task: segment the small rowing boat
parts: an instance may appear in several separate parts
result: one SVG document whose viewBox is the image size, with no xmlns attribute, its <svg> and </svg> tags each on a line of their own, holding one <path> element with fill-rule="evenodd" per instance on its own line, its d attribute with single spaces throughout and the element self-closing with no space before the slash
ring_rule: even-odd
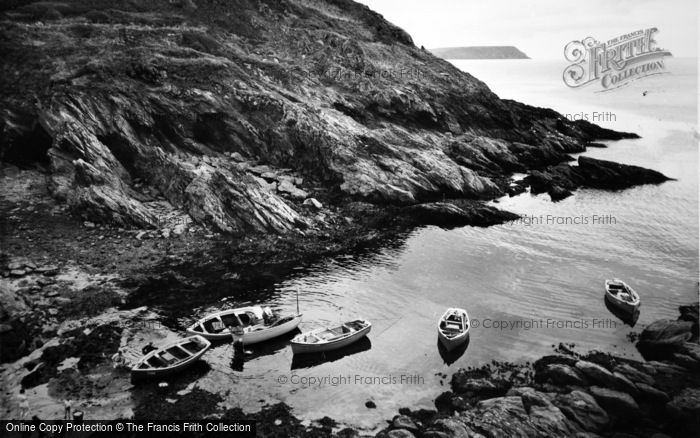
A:
<svg viewBox="0 0 700 438">
<path fill-rule="evenodd" d="M 158 377 L 173 374 L 182 370 L 191 365 L 205 353 L 210 346 L 210 342 L 201 336 L 196 335 L 172 342 L 149 352 L 138 361 L 131 369 L 132 378 L 137 379 L 141 378 Z"/>
<path fill-rule="evenodd" d="M 607 280 L 605 282 L 606 299 L 615 307 L 621 310 L 632 313 L 638 309 L 641 303 L 639 295 L 627 284 L 624 281 L 617 279 Z"/>
<path fill-rule="evenodd" d="M 453 350 L 467 341 L 470 325 L 469 317 L 466 310 L 458 308 L 449 308 L 441 317 L 438 322 L 438 337 L 445 348 L 449 351 Z"/>
<path fill-rule="evenodd" d="M 364 320 L 355 320 L 343 323 L 338 326 L 329 328 L 322 328 L 299 334 L 291 342 L 293 354 L 300 354 L 326 352 L 339 349 L 345 347 L 358 341 L 367 335 L 371 329 L 371 322 Z"/>
<path fill-rule="evenodd" d="M 244 345 L 248 345 L 266 341 L 285 334 L 297 328 L 301 320 L 302 315 L 300 313 L 284 316 L 274 313 L 269 307 L 251 306 L 224 310 L 207 315 L 193 324 L 186 330 L 188 334 L 200 335 L 210 340 L 232 340 L 232 329 L 242 328 L 242 341 Z"/>
</svg>

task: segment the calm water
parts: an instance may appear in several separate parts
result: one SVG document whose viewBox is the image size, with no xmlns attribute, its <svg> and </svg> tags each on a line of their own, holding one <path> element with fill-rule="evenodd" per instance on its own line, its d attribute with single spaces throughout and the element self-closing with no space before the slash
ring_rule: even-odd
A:
<svg viewBox="0 0 700 438">
<path fill-rule="evenodd" d="M 368 340 L 342 356 L 323 363 L 295 363 L 286 340 L 253 349 L 242 371 L 230 370 L 231 347 L 217 346 L 206 356 L 213 369 L 196 382 L 198 387 L 227 393 L 225 404 L 255 410 L 265 402 L 286 401 L 301 418 L 316 419 L 326 416 L 357 426 L 374 429 L 403 406 L 432 407 L 433 398 L 443 390 L 437 372 L 450 373 L 460 367 L 479 365 L 495 360 L 524 361 L 549 353 L 557 342 L 574 342 L 580 350 L 597 349 L 638 357 L 626 335 L 660 317 L 676 318 L 678 305 L 698 298 L 698 164 L 696 114 L 697 92 L 695 60 L 672 59 L 668 62 L 670 74 L 641 80 L 624 89 L 606 93 L 568 89 L 560 79 L 564 63 L 529 61 L 461 61 L 456 65 L 486 82 L 499 96 L 555 109 L 563 113 L 614 112 L 617 120 L 603 123 L 606 127 L 637 132 L 643 138 L 609 143 L 609 149 L 592 149 L 584 155 L 652 168 L 678 180 L 655 186 L 643 186 L 620 192 L 580 190 L 574 196 L 555 204 L 545 195 L 501 199 L 497 206 L 524 215 L 587 219 L 589 224 L 507 224 L 486 229 L 467 227 L 448 231 L 434 227 L 420 228 L 396 246 L 362 258 L 350 256 L 315 266 L 278 285 L 272 303 L 292 311 L 297 288 L 304 318 L 303 331 L 360 316 L 371 320 L 374 325 Z M 465 307 L 482 326 L 473 328 L 467 351 L 449 366 L 438 352 L 435 322 L 446 306 Z M 604 307 L 602 280 L 615 276 L 629 281 L 642 296 L 642 312 L 634 329 L 622 323 Z M 303 385 L 302 379 L 328 379 L 320 384 Z M 200 310 L 200 314 L 221 306 L 218 302 Z M 377 403 L 377 409 L 366 409 L 368 399 Z M 497 329 L 497 320 L 515 326 Z M 596 214 L 602 223 L 591 223 Z"/>
</svg>

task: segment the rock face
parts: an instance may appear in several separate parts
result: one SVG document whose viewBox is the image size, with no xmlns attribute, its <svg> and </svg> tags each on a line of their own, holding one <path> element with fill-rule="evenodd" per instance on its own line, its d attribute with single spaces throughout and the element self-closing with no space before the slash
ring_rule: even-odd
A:
<svg viewBox="0 0 700 438">
<path fill-rule="evenodd" d="M 689 370 L 700 371 L 700 347 L 698 343 L 698 320 L 697 315 L 698 303 L 693 305 L 680 307 L 680 316 L 678 320 L 659 320 L 646 327 L 641 333 L 637 347 L 642 355 L 649 360 L 669 360 Z"/>
<path fill-rule="evenodd" d="M 159 213 L 137 188 L 146 185 L 151 196 L 162 198 L 198 222 L 229 233 L 266 232 L 285 233 L 308 225 L 299 203 L 319 189 L 337 193 L 339 200 L 355 199 L 383 204 L 411 205 L 445 196 L 485 200 L 505 194 L 508 173 L 558 164 L 596 138 L 617 139 L 632 136 L 581 122 L 570 122 L 556 112 L 497 98 L 481 81 L 414 46 L 409 36 L 366 7 L 348 0 L 334 0 L 329 4 L 294 0 L 250 2 L 239 1 L 101 2 L 78 0 L 67 3 L 27 1 L 10 3 L 2 8 L 0 84 L 1 124 L 0 155 L 4 161 L 25 165 L 41 165 L 49 170 L 51 192 L 84 219 L 130 226 L 157 226 Z M 591 181 L 603 188 L 616 169 L 590 170 Z M 301 176 L 293 180 L 276 178 L 285 168 Z M 629 183 L 644 181 L 630 174 Z"/>
<path fill-rule="evenodd" d="M 642 184 L 658 184 L 671 179 L 658 172 L 636 166 L 627 165 L 581 156 L 578 159 L 578 166 L 571 166 L 567 164 L 559 164 L 540 171 L 533 171 L 523 182 L 531 185 L 533 193 L 540 193 L 547 192 L 554 201 L 563 199 L 571 195 L 571 191 L 581 187 L 615 190 L 623 189 Z"/>
</svg>

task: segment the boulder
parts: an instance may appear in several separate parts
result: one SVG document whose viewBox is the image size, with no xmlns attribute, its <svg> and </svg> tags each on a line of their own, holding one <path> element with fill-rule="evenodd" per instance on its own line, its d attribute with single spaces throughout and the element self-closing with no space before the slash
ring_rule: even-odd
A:
<svg viewBox="0 0 700 438">
<path fill-rule="evenodd" d="M 639 340 L 641 341 L 674 342 L 684 342 L 690 339 L 693 323 L 689 321 L 679 320 L 659 320 L 654 322 L 645 328 L 640 335 Z"/>
<path fill-rule="evenodd" d="M 486 398 L 495 397 L 505 395 L 508 390 L 510 385 L 506 382 L 500 381 L 493 381 L 486 379 L 474 379 L 472 378 L 464 380 L 460 379 L 455 380 L 454 375 L 453 376 L 452 386 L 454 391 L 467 397 Z"/>
<path fill-rule="evenodd" d="M 542 371 L 536 374 L 537 381 L 548 381 L 556 385 L 585 386 L 587 383 L 582 373 L 577 369 L 563 364 L 553 363 L 547 365 Z"/>
<path fill-rule="evenodd" d="M 609 414 L 617 417 L 630 418 L 641 414 L 638 404 L 636 402 L 629 394 L 611 389 L 597 386 L 591 386 L 589 389 L 590 392 L 602 408 L 606 410 Z"/>
<path fill-rule="evenodd" d="M 435 421 L 428 430 L 423 433 L 424 437 L 442 438 L 443 436 L 449 438 L 473 438 L 476 436 L 473 430 L 467 426 L 464 422 L 456 418 L 445 418 Z"/>
<path fill-rule="evenodd" d="M 626 376 L 621 373 L 617 372 L 613 372 L 613 377 L 614 375 L 615 381 L 613 387 L 623 392 L 625 392 L 635 397 L 637 396 L 638 390 L 634 383 L 627 378 Z"/>
<path fill-rule="evenodd" d="M 605 428 L 609 422 L 609 418 L 606 412 L 599 406 L 594 397 L 587 393 L 579 390 L 575 390 L 569 393 L 557 395 L 553 400 L 553 404 L 557 406 L 564 414 L 568 418 L 578 424 L 582 429 L 592 432 L 598 432 Z"/>
<path fill-rule="evenodd" d="M 323 207 L 322 206 L 321 202 L 320 202 L 314 198 L 307 198 L 303 203 L 303 205 L 310 207 L 314 209 L 319 210 Z"/>
<path fill-rule="evenodd" d="M 417 431 L 418 427 L 413 420 L 409 417 L 405 415 L 396 415 L 392 421 L 392 426 L 397 429 L 405 429 L 413 431 Z"/>
<path fill-rule="evenodd" d="M 654 385 L 655 382 L 653 377 L 646 373 L 626 363 L 615 365 L 614 372 L 619 373 L 625 376 L 629 379 L 636 384 L 641 382 L 647 385 Z"/>
<path fill-rule="evenodd" d="M 682 345 L 692 338 L 693 323 L 689 321 L 675 320 L 658 320 L 647 327 L 643 330 L 636 345 L 637 348 L 645 359 L 650 360 L 660 360 L 671 359 L 677 353 L 683 354 L 684 349 Z"/>
<path fill-rule="evenodd" d="M 570 196 L 572 196 L 572 192 L 564 188 L 557 185 L 553 185 L 548 191 L 548 193 L 552 201 L 555 202 L 562 200 Z"/>
<path fill-rule="evenodd" d="M 415 438 L 415 435 L 409 431 L 405 429 L 394 429 L 396 430 L 392 430 L 387 433 L 387 438 Z"/>
<path fill-rule="evenodd" d="M 295 186 L 291 180 L 285 179 L 281 180 L 277 186 L 277 190 L 289 194 L 292 198 L 299 199 L 304 199 L 308 197 L 308 193 L 305 191 Z"/>
<path fill-rule="evenodd" d="M 680 315 L 678 319 L 683 321 L 687 321 L 693 323 L 697 325 L 699 316 L 699 303 L 695 303 L 690 305 L 685 305 L 679 306 Z"/>
<path fill-rule="evenodd" d="M 600 365 L 590 362 L 581 360 L 576 363 L 575 366 L 590 382 L 601 386 L 614 388 L 618 385 L 615 376 L 609 371 Z"/>
</svg>

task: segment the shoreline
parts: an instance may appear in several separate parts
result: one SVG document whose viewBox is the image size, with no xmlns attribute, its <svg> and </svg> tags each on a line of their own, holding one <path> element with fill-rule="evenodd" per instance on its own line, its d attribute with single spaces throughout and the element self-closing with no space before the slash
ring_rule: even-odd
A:
<svg viewBox="0 0 700 438">
<path fill-rule="evenodd" d="M 220 256 L 221 245 L 230 249 L 230 240 L 218 240 L 206 229 L 193 226 L 195 232 L 165 238 L 157 231 L 130 231 L 83 223 L 67 214 L 41 187 L 43 175 L 34 171 L 21 171 L 15 201 L 4 196 L 1 207 L 17 228 L 11 228 L 6 236 L 10 251 L 3 253 L 3 262 L 25 272 L 21 275 L 8 269 L 3 279 L 3 301 L 26 306 L 39 320 L 26 319 L 21 323 L 27 328 L 37 325 L 40 331 L 25 330 L 26 334 L 40 340 L 41 346 L 28 356 L 2 365 L 5 390 L 1 406 L 6 414 L 14 403 L 14 395 L 22 384 L 30 388 L 30 402 L 36 415 L 61 418 L 63 397 L 73 398 L 76 407 L 94 418 L 103 415 L 107 418 L 180 418 L 186 413 L 196 412 L 203 417 L 213 415 L 226 419 L 251 418 L 280 436 L 292 433 L 301 436 L 355 436 L 369 432 L 345 427 L 327 417 L 310 422 L 300 420 L 285 403 L 265 405 L 256 413 L 245 413 L 237 408 L 220 409 L 221 395 L 196 387 L 197 378 L 209 371 L 207 366 L 194 368 L 175 384 L 163 389 L 154 384 L 132 387 L 127 372 L 112 369 L 109 358 L 119 346 L 128 347 L 127 358 L 136 360 L 140 346 L 149 341 L 163 342 L 173 336 L 180 328 L 178 308 L 169 308 L 162 294 L 167 292 L 178 302 L 177 288 L 201 290 L 207 285 L 192 284 L 187 272 L 199 272 L 198 278 L 211 277 L 221 281 L 239 283 L 240 291 L 265 278 L 274 282 L 301 264 L 350 251 L 365 251 L 391 244 L 410 228 L 400 227 L 375 228 L 362 226 L 364 233 L 338 243 L 332 237 L 291 249 L 298 241 L 261 236 L 259 241 L 238 242 L 234 252 L 241 250 L 238 260 Z M 407 430 L 428 436 L 429 428 L 439 424 L 443 428 L 453 412 L 470 412 L 495 394 L 504 397 L 524 397 L 521 392 L 485 391 L 464 405 L 463 388 L 455 390 L 455 376 L 452 376 L 452 394 L 438 396 L 436 411 L 402 409 L 380 436 L 400 436 L 391 432 L 396 429 Z M 504 363 L 478 370 L 459 371 L 455 374 L 484 380 L 486 386 L 515 374 L 524 388 L 551 389 L 538 383 L 537 363 L 554 359 L 539 358 L 533 365 Z M 199 271 L 219 259 L 240 263 L 237 279 L 232 277 L 229 270 L 221 276 Z M 565 356 L 590 359 L 589 355 L 578 355 L 563 345 L 557 349 Z M 52 220 L 52 233 L 43 233 L 38 222 Z M 355 224 L 345 221 L 336 231 L 339 237 Z M 614 356 L 599 353 L 592 361 L 602 367 L 606 364 L 601 358 Z M 95 248 L 89 258 L 81 256 L 85 246 Z M 20 243 L 24 241 L 35 244 L 28 253 Z M 68 258 L 66 263 L 53 263 L 59 256 Z M 23 249 L 22 258 L 12 254 L 13 250 Z M 4 327 L 3 337 L 17 330 Z M 615 358 L 624 363 L 637 362 L 631 359 Z M 570 359 L 560 359 L 562 365 L 571 365 Z M 163 330 L 151 330 L 154 324 L 162 325 Z M 155 304 L 158 314 L 146 309 Z M 199 307 L 196 300 L 186 308 Z M 200 303 L 213 299 L 200 296 Z M 271 268 L 276 274 L 269 278 Z M 469 405 L 468 411 L 458 411 Z"/>
</svg>

